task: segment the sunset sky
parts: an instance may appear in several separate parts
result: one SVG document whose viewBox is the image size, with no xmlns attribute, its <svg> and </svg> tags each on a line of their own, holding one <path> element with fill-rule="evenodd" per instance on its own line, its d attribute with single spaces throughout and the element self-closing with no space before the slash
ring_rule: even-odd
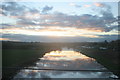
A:
<svg viewBox="0 0 120 80">
<path fill-rule="evenodd" d="M 1 36 L 0 40 L 21 41 L 29 41 L 48 42 L 74 42 L 95 41 L 114 40 L 118 39 L 118 2 L 3 2 L 1 3 L 0 4 L 1 8 L 0 9 L 0 33 L 2 33 L 2 38 Z"/>
</svg>

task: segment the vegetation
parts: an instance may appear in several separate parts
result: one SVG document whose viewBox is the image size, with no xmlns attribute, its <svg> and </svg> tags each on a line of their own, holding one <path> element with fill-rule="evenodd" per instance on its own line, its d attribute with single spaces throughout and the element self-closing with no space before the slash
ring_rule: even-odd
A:
<svg viewBox="0 0 120 80">
<path fill-rule="evenodd" d="M 113 41 L 108 43 L 109 42 L 105 43 L 107 42 L 95 43 L 90 43 L 85 46 L 89 47 L 88 46 L 92 48 L 82 48 L 84 47 L 77 48 L 77 51 L 79 51 L 84 54 L 97 60 L 97 62 L 98 62 L 107 68 L 115 74 L 119 76 L 120 77 L 119 69 L 120 70 L 119 56 L 120 58 L 119 49 L 120 51 L 119 46 L 119 42 L 120 42 L 118 39 L 117 41 Z"/>
<path fill-rule="evenodd" d="M 113 71 L 114 70 L 119 70 L 120 65 L 119 64 L 119 44 L 120 40 L 116 40 L 118 41 L 113 41 L 109 42 L 105 41 L 106 42 L 90 42 L 74 43 L 48 43 L 32 42 L 17 42 L 3 41 L 2 44 L 2 53 L 3 69 L 3 78 L 1 79 L 5 80 L 3 79 L 7 80 L 8 78 L 12 78 L 16 73 L 20 69 L 9 69 L 7 68 L 14 67 L 26 67 L 32 65 L 34 65 L 34 61 L 35 62 L 47 52 L 49 52 L 53 50 L 59 50 L 63 47 L 74 48 L 75 50 L 80 52 L 90 57 L 95 58 L 98 62 L 106 67 L 110 70 L 112 71 L 117 75 L 120 76 L 119 72 L 117 71 Z"/>
</svg>

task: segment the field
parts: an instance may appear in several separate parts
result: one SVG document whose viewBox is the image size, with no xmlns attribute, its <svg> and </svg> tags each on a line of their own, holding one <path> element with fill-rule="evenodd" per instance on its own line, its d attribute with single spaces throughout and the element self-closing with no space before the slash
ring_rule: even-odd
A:
<svg viewBox="0 0 120 80">
<path fill-rule="evenodd" d="M 97 60 L 97 62 L 98 62 L 107 68 L 115 74 L 119 76 L 120 76 L 119 71 L 118 72 L 120 66 L 119 63 L 119 53 L 118 49 L 119 39 L 118 41 L 114 41 L 107 43 L 109 42 L 89 43 L 91 42 L 83 43 L 47 43 L 31 42 L 10 42 L 8 41 L 2 42 L 2 57 L 3 63 L 2 61 L 3 67 L 3 79 L 13 78 L 12 77 L 20 70 L 15 68 L 20 67 L 25 67 L 29 66 L 34 65 L 34 61 L 35 62 L 47 52 L 49 52 L 53 50 L 59 50 L 63 47 L 73 48 L 77 51 L 82 53 Z M 115 71 L 116 70 L 118 71 Z"/>
</svg>

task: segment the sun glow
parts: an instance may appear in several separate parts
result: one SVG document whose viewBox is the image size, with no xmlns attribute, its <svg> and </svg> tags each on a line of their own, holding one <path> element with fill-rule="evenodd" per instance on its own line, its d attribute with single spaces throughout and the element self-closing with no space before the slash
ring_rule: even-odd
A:
<svg viewBox="0 0 120 80">
<path fill-rule="evenodd" d="M 7 38 L 0 38 L 0 40 L 10 40 Z"/>
<path fill-rule="evenodd" d="M 59 36 L 68 37 L 77 37 L 75 36 L 80 37 L 78 36 L 93 38 L 99 38 L 100 36 L 98 35 L 103 35 L 108 34 L 106 35 L 119 34 L 114 31 L 115 32 L 102 32 L 101 30 L 97 30 L 95 29 L 89 30 L 88 28 L 82 29 L 80 29 L 72 27 L 67 27 L 63 28 L 59 27 L 54 27 L 50 26 L 49 28 L 43 27 L 28 27 L 27 29 L 23 27 L 24 28 L 12 28 L 4 29 L 0 30 L 0 33 L 7 34 L 21 34 L 26 35 L 41 36 L 46 36 L 61 37 Z M 35 28 L 36 29 L 31 29 L 31 28 Z"/>
<path fill-rule="evenodd" d="M 16 34 L 32 35 L 37 36 L 55 36 L 55 37 L 59 36 L 57 37 L 61 36 L 65 37 L 63 36 L 68 37 L 83 36 L 84 37 L 99 37 L 95 35 L 93 35 L 90 33 L 92 32 L 86 29 L 82 29 L 72 28 L 67 27 L 65 28 L 55 27 L 57 28 L 53 27 L 51 27 L 49 28 L 36 29 L 32 29 L 31 31 L 31 29 L 17 28 L 3 29 L 2 28 L 1 33 Z"/>
<path fill-rule="evenodd" d="M 7 38 L 0 38 L 0 41 L 5 40 L 10 40 Z"/>
</svg>

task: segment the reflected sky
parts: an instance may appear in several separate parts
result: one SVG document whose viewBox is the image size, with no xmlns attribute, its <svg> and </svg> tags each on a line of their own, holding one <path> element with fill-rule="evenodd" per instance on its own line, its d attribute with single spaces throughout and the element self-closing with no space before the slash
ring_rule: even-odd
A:
<svg viewBox="0 0 120 80">
<path fill-rule="evenodd" d="M 79 52 L 77 52 L 72 49 L 63 48 L 61 51 L 52 51 L 48 53 L 47 53 L 41 58 L 38 59 L 40 60 L 36 62 L 36 66 L 31 66 L 28 68 L 39 69 L 53 69 L 70 70 L 108 70 L 105 67 L 98 63 L 97 62 L 95 59 L 88 57 Z M 108 78 L 113 77 L 117 78 L 117 76 L 116 76 L 111 72 L 94 72 L 90 71 L 86 72 L 82 71 L 59 71 L 43 70 L 33 70 L 27 69 L 23 69 L 19 71 L 14 78 Z"/>
</svg>

